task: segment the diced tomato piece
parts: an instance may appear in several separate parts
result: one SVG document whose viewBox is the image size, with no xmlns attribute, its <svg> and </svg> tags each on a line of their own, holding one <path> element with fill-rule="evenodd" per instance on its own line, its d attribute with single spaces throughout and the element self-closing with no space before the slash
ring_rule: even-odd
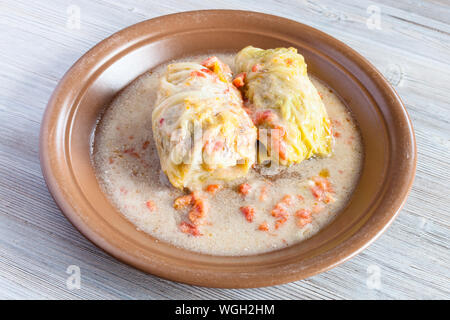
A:
<svg viewBox="0 0 450 320">
<path fill-rule="evenodd" d="M 317 176 L 318 177 L 313 177 L 312 180 L 314 184 L 315 185 L 311 186 L 311 191 L 313 195 L 317 200 L 322 201 L 326 200 L 326 202 L 331 199 L 330 197 L 327 201 L 328 194 L 334 192 L 334 191 L 329 180 L 328 179 L 323 177 Z"/>
<path fill-rule="evenodd" d="M 203 72 L 196 70 L 195 70 L 191 72 L 190 75 L 192 77 L 201 77 L 206 78 L 206 76 Z"/>
<path fill-rule="evenodd" d="M 244 82 L 242 78 L 234 78 L 232 82 L 235 87 L 238 88 L 242 87 L 244 86 Z"/>
<path fill-rule="evenodd" d="M 193 198 L 192 194 L 188 195 L 185 195 L 177 198 L 174 202 L 174 208 L 178 210 L 182 209 L 193 203 Z"/>
<path fill-rule="evenodd" d="M 277 220 L 275 224 L 275 229 L 277 229 L 287 221 L 288 215 L 287 207 L 291 206 L 293 203 L 293 197 L 290 195 L 285 195 L 280 202 L 278 202 L 272 210 L 271 215 L 277 218 Z"/>
<path fill-rule="evenodd" d="M 276 219 L 275 225 L 275 229 L 279 229 L 279 227 L 281 227 L 287 220 L 287 216 L 281 216 L 277 221 Z"/>
<path fill-rule="evenodd" d="M 146 202 L 146 206 L 149 210 L 153 212 L 154 210 L 155 212 L 156 207 L 155 203 L 151 200 L 150 200 Z"/>
<path fill-rule="evenodd" d="M 296 218 L 296 223 L 298 227 L 303 227 L 307 224 L 312 222 L 311 213 L 311 211 L 306 209 L 299 209 L 295 214 Z"/>
<path fill-rule="evenodd" d="M 202 235 L 198 229 L 198 227 L 189 223 L 185 222 L 181 222 L 179 226 L 180 230 L 184 233 L 189 234 L 193 236 L 200 236 Z"/>
<path fill-rule="evenodd" d="M 237 88 L 243 87 L 245 83 L 245 79 L 247 74 L 245 73 L 247 72 L 242 72 L 235 77 L 232 82 Z"/>
<path fill-rule="evenodd" d="M 207 206 L 205 200 L 194 195 L 194 197 L 193 195 L 194 201 L 193 206 L 188 215 L 190 221 L 195 225 L 196 225 L 200 224 L 205 217 L 207 212 Z"/>
<path fill-rule="evenodd" d="M 284 203 L 280 202 L 275 205 L 276 206 L 272 209 L 271 214 L 272 216 L 277 218 L 279 217 L 286 216 L 288 213 Z"/>
<path fill-rule="evenodd" d="M 297 219 L 296 222 L 297 226 L 301 228 L 302 227 L 303 227 L 312 222 L 312 219 L 311 218 L 308 218 L 304 219 Z"/>
<path fill-rule="evenodd" d="M 335 131 L 333 134 L 334 137 L 339 138 L 341 136 L 340 132 Z"/>
<path fill-rule="evenodd" d="M 287 156 L 286 145 L 285 143 L 281 143 L 276 150 L 278 151 L 279 155 L 280 158 L 284 160 L 286 160 Z"/>
<path fill-rule="evenodd" d="M 242 183 L 244 184 L 239 185 L 238 189 L 240 194 L 245 195 L 246 195 L 250 192 L 251 188 L 251 187 L 252 186 L 247 183 Z"/>
<path fill-rule="evenodd" d="M 304 198 L 302 195 L 298 194 L 297 197 L 301 202 L 302 200 L 303 202 Z"/>
<path fill-rule="evenodd" d="M 213 57 L 208 58 L 201 63 L 203 66 L 211 70 L 215 73 L 217 74 L 224 73 L 231 73 L 231 71 L 228 65 L 224 63 L 219 59 L 215 56 L 211 56 Z"/>
<path fill-rule="evenodd" d="M 257 64 L 253 65 L 253 66 L 251 70 L 253 71 L 251 72 L 256 72 L 260 70 L 262 67 L 260 64 Z"/>
<path fill-rule="evenodd" d="M 293 197 L 290 195 L 285 195 L 281 201 L 283 203 L 287 205 L 287 206 L 291 206 L 293 203 Z"/>
<path fill-rule="evenodd" d="M 211 184 L 206 187 L 206 191 L 211 194 L 214 194 L 221 189 L 221 185 L 217 184 Z"/>
<path fill-rule="evenodd" d="M 188 215 L 189 220 L 195 225 L 200 224 L 207 214 L 208 208 L 207 202 L 203 198 L 199 196 L 197 192 L 192 192 L 191 194 L 182 196 L 175 199 L 173 207 L 178 210 L 184 209 L 188 206 L 192 205 Z"/>
<path fill-rule="evenodd" d="M 164 122 L 166 120 L 163 118 L 162 117 L 159 121 L 159 123 L 161 126 Z"/>
<path fill-rule="evenodd" d="M 297 211 L 296 210 L 295 216 L 299 218 L 309 218 L 311 215 L 311 211 L 306 209 L 301 209 Z"/>
<path fill-rule="evenodd" d="M 220 60 L 215 56 L 213 56 L 208 58 L 202 62 L 201 63 L 204 67 L 209 68 L 213 67 L 216 62 Z"/>
<path fill-rule="evenodd" d="M 150 142 L 151 141 L 148 140 L 144 141 L 144 142 L 142 146 L 143 151 L 144 150 L 147 149 L 148 145 L 149 147 Z"/>
<path fill-rule="evenodd" d="M 281 128 L 271 129 L 271 134 L 272 150 L 278 153 L 280 158 L 284 160 L 286 159 L 286 143 L 283 138 L 283 137 L 285 133 L 284 128 L 283 130 L 279 129 Z"/>
<path fill-rule="evenodd" d="M 241 212 L 243 213 L 245 217 L 248 222 L 253 222 L 254 217 L 255 213 L 255 209 L 253 207 L 247 206 L 243 206 L 245 207 L 240 207 Z"/>
<path fill-rule="evenodd" d="M 319 187 L 326 192 L 333 192 L 333 189 L 329 180 L 326 178 L 318 176 L 319 177 L 313 177 L 312 179 L 315 183 L 315 185 Z"/>
<path fill-rule="evenodd" d="M 260 195 L 259 198 L 260 201 L 265 201 L 267 197 L 268 188 L 267 186 L 263 186 L 261 189 Z"/>
<path fill-rule="evenodd" d="M 324 190 L 319 187 L 316 185 L 315 185 L 310 188 L 312 193 L 314 197 L 320 201 L 323 199 L 324 195 Z"/>
<path fill-rule="evenodd" d="M 291 65 L 293 63 L 293 59 L 289 58 L 288 58 L 285 60 L 286 64 Z"/>
<path fill-rule="evenodd" d="M 266 222 L 264 222 L 258 226 L 258 230 L 263 231 L 268 231 L 269 229 L 268 223 Z"/>
<path fill-rule="evenodd" d="M 266 122 L 269 124 L 273 123 L 277 118 L 277 116 L 274 111 L 270 110 L 259 111 L 255 113 L 255 117 L 254 121 L 255 125 L 258 125 L 264 122 Z"/>
</svg>

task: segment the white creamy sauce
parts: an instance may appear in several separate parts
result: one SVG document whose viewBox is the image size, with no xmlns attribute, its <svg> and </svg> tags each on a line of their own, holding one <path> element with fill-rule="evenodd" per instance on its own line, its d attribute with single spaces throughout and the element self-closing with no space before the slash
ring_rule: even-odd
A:
<svg viewBox="0 0 450 320">
<path fill-rule="evenodd" d="M 180 231 L 179 224 L 184 220 L 188 210 L 181 211 L 173 209 L 173 201 L 184 193 L 172 187 L 161 170 L 158 156 L 152 135 L 151 118 L 160 78 L 166 67 L 165 65 L 141 76 L 119 94 L 105 112 L 96 130 L 92 157 L 98 179 L 105 193 L 120 212 L 141 230 L 163 241 L 194 251 L 216 255 L 244 255 L 261 253 L 289 246 L 312 236 L 331 221 L 346 204 L 359 178 L 363 157 L 361 138 L 352 116 L 337 96 L 327 87 L 316 79 L 312 78 L 314 84 L 323 97 L 323 101 L 333 125 L 333 132 L 337 132 L 332 156 L 325 158 L 310 159 L 282 170 L 263 168 L 249 171 L 249 176 L 229 183 L 214 195 L 204 193 L 210 207 L 205 224 L 199 227 L 202 236 L 193 236 Z M 294 213 L 300 209 L 311 209 L 318 204 L 310 189 L 310 178 L 327 171 L 334 191 L 335 202 L 327 204 L 320 203 L 322 210 L 314 215 L 311 223 L 303 227 L 297 226 Z M 276 219 L 270 214 L 273 208 L 287 193 L 296 199 L 290 208 L 288 220 L 276 230 L 274 226 Z M 248 222 L 240 210 L 241 206 L 252 206 L 255 210 L 254 222 Z M 252 186 L 250 193 L 245 197 L 237 192 L 237 186 L 245 182 Z M 233 54 L 214 54 L 233 68 Z M 186 58 L 179 61 L 201 61 L 211 55 Z M 267 196 L 263 202 L 259 199 L 263 186 L 267 186 Z M 258 226 L 266 221 L 270 231 L 258 231 Z M 147 201 L 153 201 L 156 208 L 152 212 L 146 205 Z M 301 200 L 296 195 L 300 195 L 305 199 Z"/>
</svg>

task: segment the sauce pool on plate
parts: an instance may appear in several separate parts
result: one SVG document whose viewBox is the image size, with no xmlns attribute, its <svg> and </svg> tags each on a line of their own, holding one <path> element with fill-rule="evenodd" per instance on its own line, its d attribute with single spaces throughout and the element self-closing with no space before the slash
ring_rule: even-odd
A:
<svg viewBox="0 0 450 320">
<path fill-rule="evenodd" d="M 139 77 L 120 93 L 106 110 L 96 129 L 94 141 L 92 159 L 100 185 L 116 208 L 139 229 L 158 239 L 186 249 L 213 255 L 245 255 L 262 253 L 286 247 L 311 237 L 331 221 L 346 204 L 357 183 L 362 166 L 363 152 L 361 137 L 352 116 L 335 93 L 317 79 L 310 77 L 321 96 L 332 124 L 334 143 L 332 156 L 324 158 L 312 158 L 286 168 L 257 166 L 245 177 L 227 183 L 219 182 L 208 185 L 197 195 L 209 208 L 201 226 L 197 227 L 187 222 L 186 218 L 193 209 L 195 201 L 189 198 L 183 206 L 174 206 L 175 200 L 187 195 L 172 186 L 162 171 L 152 135 L 152 112 L 156 98 L 160 78 L 168 65 L 163 65 Z M 233 69 L 234 54 L 214 54 Z M 209 56 L 187 57 L 179 61 L 202 61 Z"/>
</svg>

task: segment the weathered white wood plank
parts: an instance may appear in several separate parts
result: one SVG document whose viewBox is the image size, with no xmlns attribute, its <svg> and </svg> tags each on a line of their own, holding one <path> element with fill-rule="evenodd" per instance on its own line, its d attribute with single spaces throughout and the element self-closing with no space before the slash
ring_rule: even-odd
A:
<svg viewBox="0 0 450 320">
<path fill-rule="evenodd" d="M 384 298 L 391 299 L 450 298 L 449 263 L 450 209 L 450 66 L 450 6 L 448 1 L 331 1 L 239 1 L 235 0 L 189 1 L 173 0 L 159 1 L 123 0 L 41 1 L 0 1 L 0 298 L 121 299 L 233 299 L 341 299 Z M 48 192 L 40 171 L 38 156 L 38 140 L 40 121 L 48 99 L 61 76 L 85 51 L 107 36 L 127 26 L 149 18 L 180 11 L 212 8 L 243 9 L 280 15 L 313 26 L 343 41 L 365 56 L 389 79 L 405 102 L 415 127 L 419 159 L 416 179 L 410 196 L 399 217 L 382 237 L 362 253 L 343 265 L 309 279 L 275 287 L 241 290 L 208 289 L 175 283 L 145 274 L 119 262 L 95 247 L 75 230 L 59 211 Z M 81 289 L 69 290 L 66 286 L 68 265 L 78 265 L 81 269 Z M 369 29 L 365 23 L 372 13 L 368 6 L 376 6 L 380 13 L 380 29 Z M 76 8 L 80 10 L 80 29 L 67 28 L 68 16 Z M 371 288 L 370 281 L 373 270 L 380 270 L 380 288 Z"/>
</svg>

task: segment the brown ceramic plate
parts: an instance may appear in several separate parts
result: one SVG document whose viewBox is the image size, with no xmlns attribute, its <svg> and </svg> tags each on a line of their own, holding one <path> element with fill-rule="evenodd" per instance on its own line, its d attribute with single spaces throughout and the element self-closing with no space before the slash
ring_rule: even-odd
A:
<svg viewBox="0 0 450 320">
<path fill-rule="evenodd" d="M 180 13 L 161 17 L 142 22 L 120 31 L 98 44 L 82 57 L 67 73 L 57 87 L 49 103 L 42 123 L 40 141 L 41 166 L 50 191 L 59 207 L 76 228 L 94 243 L 115 257 L 142 270 L 167 279 L 198 285 L 216 287 L 255 287 L 273 285 L 305 278 L 329 269 L 345 261 L 365 248 L 385 230 L 400 210 L 412 185 L 416 164 L 416 150 L 413 130 L 406 111 L 399 97 L 379 72 L 364 58 L 341 42 L 311 27 L 279 17 L 254 12 L 213 10 Z M 334 221 L 310 239 L 284 249 L 258 255 L 235 257 L 215 256 L 196 253 L 167 244 L 139 231 L 115 209 L 102 192 L 96 179 L 90 157 L 93 132 L 100 114 L 117 93 L 142 73 L 172 59 L 215 51 L 236 51 L 250 44 L 262 48 L 295 46 L 305 57 L 309 71 L 334 89 L 352 112 L 361 130 L 365 152 L 365 158 L 360 181 L 348 205 Z"/>
</svg>

